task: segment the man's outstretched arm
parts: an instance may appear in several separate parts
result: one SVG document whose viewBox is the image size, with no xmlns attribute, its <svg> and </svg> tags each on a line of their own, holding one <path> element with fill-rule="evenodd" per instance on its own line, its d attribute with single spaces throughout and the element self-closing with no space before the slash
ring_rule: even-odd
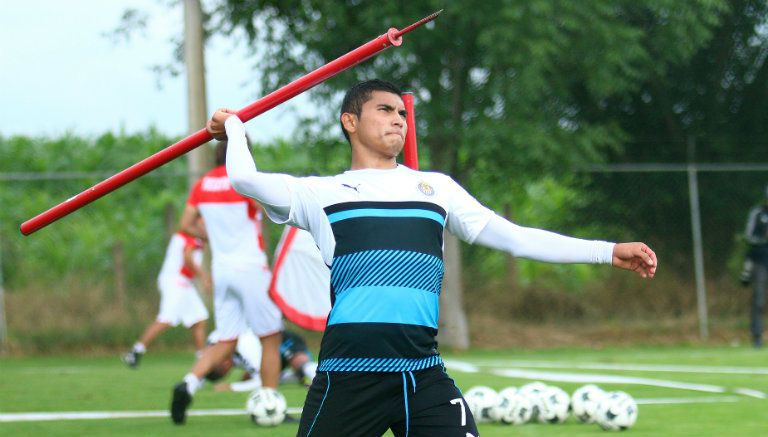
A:
<svg viewBox="0 0 768 437">
<path fill-rule="evenodd" d="M 645 243 L 613 243 L 602 241 L 578 239 L 539 229 L 518 226 L 495 214 L 475 239 L 475 243 L 507 252 L 517 257 L 527 258 L 540 261 L 555 263 L 609 263 L 616 267 L 634 271 L 642 277 L 654 277 L 657 266 L 656 254 Z"/>
</svg>

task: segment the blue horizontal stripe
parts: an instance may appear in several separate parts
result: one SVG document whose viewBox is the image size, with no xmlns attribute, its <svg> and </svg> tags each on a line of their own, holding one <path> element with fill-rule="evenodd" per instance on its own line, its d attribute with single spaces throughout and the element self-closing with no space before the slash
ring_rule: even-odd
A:
<svg viewBox="0 0 768 437">
<path fill-rule="evenodd" d="M 439 306 L 438 302 L 439 298 L 438 294 L 416 289 L 404 287 L 382 287 L 364 286 L 349 289 L 338 295 L 329 316 L 328 325 L 347 323 L 391 323 L 426 326 L 437 329 L 437 325 Z"/>
<path fill-rule="evenodd" d="M 445 218 L 440 214 L 432 211 L 420 209 L 385 209 L 363 208 L 338 212 L 328 215 L 329 222 L 332 224 L 339 221 L 352 218 L 371 217 L 404 218 L 423 218 L 433 220 L 444 226 Z"/>
<path fill-rule="evenodd" d="M 443 275 L 443 261 L 431 255 L 415 252 L 391 250 L 372 250 L 345 255 L 334 258 L 331 270 L 331 283 L 336 294 L 341 294 L 350 288 L 369 287 L 397 287 L 418 289 L 435 293 L 439 293 Z"/>
<path fill-rule="evenodd" d="M 319 364 L 318 371 L 345 371 L 368 372 L 397 372 L 421 370 L 442 364 L 442 358 L 438 355 L 421 358 L 370 358 L 366 359 L 354 358 L 330 358 L 322 360 Z"/>
</svg>

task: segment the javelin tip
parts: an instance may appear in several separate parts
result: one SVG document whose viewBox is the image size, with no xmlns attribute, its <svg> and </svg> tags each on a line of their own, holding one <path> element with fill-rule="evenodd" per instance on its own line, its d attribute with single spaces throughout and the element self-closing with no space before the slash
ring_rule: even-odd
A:
<svg viewBox="0 0 768 437">
<path fill-rule="evenodd" d="M 408 26 L 402 30 L 399 31 L 395 34 L 395 38 L 398 38 L 407 33 L 418 27 L 427 23 L 433 20 L 445 10 L 441 9 L 437 11 Z"/>
</svg>

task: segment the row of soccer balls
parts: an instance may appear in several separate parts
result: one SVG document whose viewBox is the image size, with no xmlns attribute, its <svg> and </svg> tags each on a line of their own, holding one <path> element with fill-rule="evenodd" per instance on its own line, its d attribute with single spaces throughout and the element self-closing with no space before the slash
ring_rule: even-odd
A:
<svg viewBox="0 0 768 437">
<path fill-rule="evenodd" d="M 498 392 L 487 386 L 474 386 L 463 395 L 476 421 L 481 423 L 494 421 L 505 424 L 520 425 L 534 421 L 557 424 L 564 422 L 571 413 L 582 423 L 597 423 L 605 430 L 624 430 L 634 425 L 638 414 L 637 404 L 629 394 L 621 391 L 605 392 L 597 386 L 591 384 L 580 387 L 570 396 L 561 388 L 534 381 L 519 388 L 509 387 Z M 279 392 L 270 388 L 260 388 L 250 394 L 246 404 L 246 409 L 254 423 L 263 426 L 276 426 L 284 421 L 287 410 L 286 398 Z"/>
<path fill-rule="evenodd" d="M 505 424 L 520 425 L 530 422 L 535 422 L 556 424 L 564 422 L 571 413 L 582 423 L 596 423 L 606 430 L 625 430 L 634 425 L 638 415 L 638 408 L 634 399 L 628 394 L 622 391 L 605 392 L 596 385 L 591 384 L 579 387 L 571 396 L 561 388 L 534 381 L 519 388 L 509 387 L 497 392 L 492 388 L 484 386 L 475 386 L 465 392 L 464 397 L 468 406 L 477 422 L 497 422 Z"/>
</svg>

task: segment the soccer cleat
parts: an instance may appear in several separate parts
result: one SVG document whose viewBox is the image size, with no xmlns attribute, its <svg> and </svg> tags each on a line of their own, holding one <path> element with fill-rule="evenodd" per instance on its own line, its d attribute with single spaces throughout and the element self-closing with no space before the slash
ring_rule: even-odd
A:
<svg viewBox="0 0 768 437">
<path fill-rule="evenodd" d="M 121 359 L 129 368 L 135 369 L 138 367 L 142 354 L 134 351 L 130 351 L 122 356 Z"/>
<path fill-rule="evenodd" d="M 188 406 L 192 403 L 192 398 L 187 389 L 187 382 L 181 382 L 174 386 L 172 397 L 171 410 L 171 417 L 173 422 L 178 425 L 184 424 L 186 419 L 186 414 Z"/>
</svg>

